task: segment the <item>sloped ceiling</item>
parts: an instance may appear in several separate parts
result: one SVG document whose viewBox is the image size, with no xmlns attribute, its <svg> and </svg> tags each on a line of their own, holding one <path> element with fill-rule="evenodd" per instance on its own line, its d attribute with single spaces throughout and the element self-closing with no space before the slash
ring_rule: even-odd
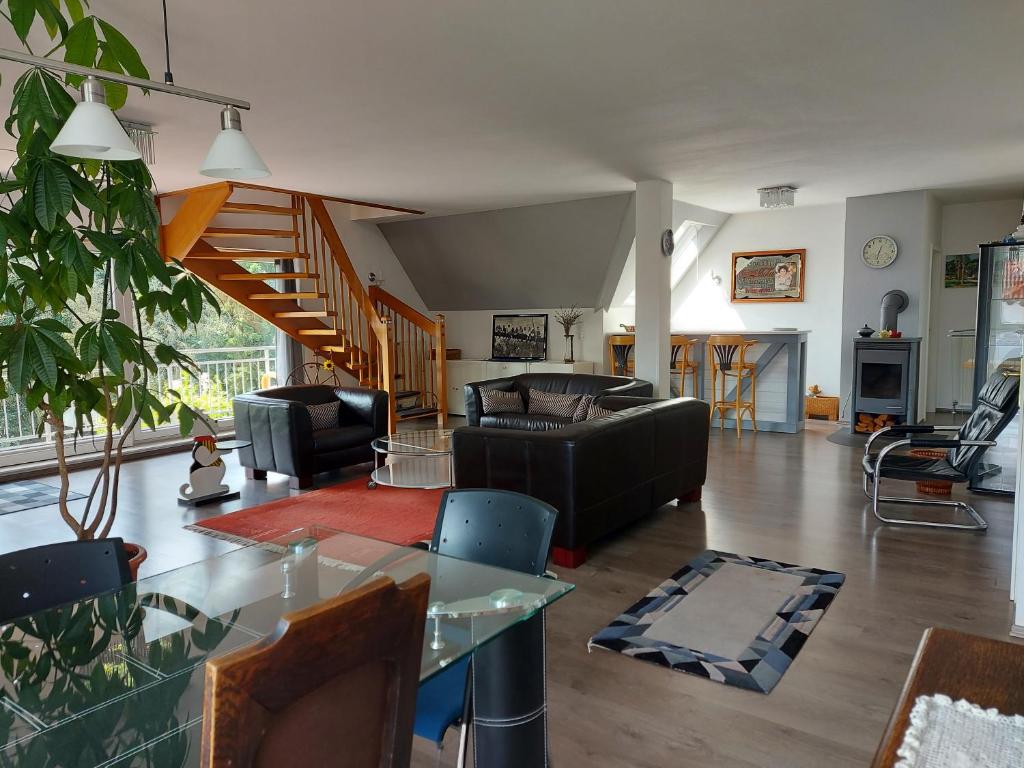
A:
<svg viewBox="0 0 1024 768">
<path fill-rule="evenodd" d="M 622 259 L 617 250 L 620 243 L 620 230 L 633 201 L 630 193 L 565 202 L 381 224 L 380 229 L 422 298 L 431 311 L 511 309 L 576 305 L 583 307 L 599 307 L 608 267 Z"/>
</svg>

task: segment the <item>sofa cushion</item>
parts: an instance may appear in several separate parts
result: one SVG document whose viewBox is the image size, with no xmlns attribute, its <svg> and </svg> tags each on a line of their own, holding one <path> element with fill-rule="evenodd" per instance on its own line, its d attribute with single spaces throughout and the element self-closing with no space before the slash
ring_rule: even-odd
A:
<svg viewBox="0 0 1024 768">
<path fill-rule="evenodd" d="M 326 430 L 335 428 L 339 426 L 339 417 L 340 401 L 336 399 L 333 401 L 321 404 L 307 404 L 306 407 L 309 412 L 313 432 Z"/>
<path fill-rule="evenodd" d="M 542 415 L 518 413 L 500 413 L 481 416 L 480 426 L 533 431 L 544 431 L 563 427 L 571 423 L 571 418 L 551 415 Z"/>
<path fill-rule="evenodd" d="M 374 430 L 368 425 L 339 427 L 330 429 L 315 431 L 312 434 L 313 447 L 315 452 L 319 453 L 343 450 L 362 445 L 369 445 L 374 438 Z"/>
<path fill-rule="evenodd" d="M 586 416 L 586 420 L 589 420 L 606 416 L 614 415 L 617 411 L 606 409 L 595 403 L 591 403 Z"/>
<path fill-rule="evenodd" d="M 508 391 L 489 388 L 480 390 L 481 403 L 484 414 L 501 413 L 523 413 L 525 410 L 523 400 L 516 390 Z"/>
<path fill-rule="evenodd" d="M 572 420 L 580 401 L 582 395 L 570 395 L 549 393 L 531 389 L 529 395 L 527 413 L 534 415 L 549 415 L 563 417 Z"/>
</svg>

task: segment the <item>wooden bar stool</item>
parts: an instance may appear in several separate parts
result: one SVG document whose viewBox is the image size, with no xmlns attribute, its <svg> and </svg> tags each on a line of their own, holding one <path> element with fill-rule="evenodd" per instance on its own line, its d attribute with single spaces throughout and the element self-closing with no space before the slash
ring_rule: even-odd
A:
<svg viewBox="0 0 1024 768">
<path fill-rule="evenodd" d="M 720 429 L 724 429 L 725 414 L 729 410 L 736 410 L 736 427 L 738 436 L 742 434 L 742 417 L 744 411 L 748 412 L 755 432 L 757 431 L 756 416 L 756 378 L 757 364 L 746 360 L 747 350 L 759 342 L 745 339 L 739 335 L 709 335 L 707 342 L 707 353 L 706 358 L 710 364 L 712 397 L 711 410 L 712 414 L 718 412 L 720 419 Z M 727 399 L 727 383 L 731 380 L 735 380 L 735 399 Z M 743 399 L 743 385 L 749 381 L 749 399 Z M 718 386 L 719 376 L 721 381 L 720 391 Z"/>
<path fill-rule="evenodd" d="M 629 376 L 633 375 L 635 368 L 634 360 L 630 356 L 635 343 L 635 335 L 613 335 L 608 337 L 609 362 L 612 375 Z"/>
<path fill-rule="evenodd" d="M 700 363 L 691 359 L 691 355 L 694 349 L 700 344 L 699 340 L 689 338 L 678 334 L 673 334 L 670 339 L 671 347 L 671 365 L 673 370 L 678 370 L 680 377 L 679 397 L 685 396 L 685 382 L 688 374 L 692 381 L 692 397 L 699 397 L 698 379 L 700 368 Z"/>
</svg>

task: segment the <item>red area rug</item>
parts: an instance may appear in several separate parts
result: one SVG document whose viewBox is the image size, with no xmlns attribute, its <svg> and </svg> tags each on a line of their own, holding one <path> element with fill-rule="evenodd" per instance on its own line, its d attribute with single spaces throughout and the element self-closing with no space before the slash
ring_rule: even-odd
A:
<svg viewBox="0 0 1024 768">
<path fill-rule="evenodd" d="M 298 528 L 318 526 L 405 546 L 431 538 L 443 490 L 402 489 L 380 486 L 372 490 L 366 488 L 366 479 L 355 479 L 348 482 L 226 514 L 185 526 L 186 529 L 228 540 L 243 542 L 260 541 L 278 537 Z"/>
</svg>

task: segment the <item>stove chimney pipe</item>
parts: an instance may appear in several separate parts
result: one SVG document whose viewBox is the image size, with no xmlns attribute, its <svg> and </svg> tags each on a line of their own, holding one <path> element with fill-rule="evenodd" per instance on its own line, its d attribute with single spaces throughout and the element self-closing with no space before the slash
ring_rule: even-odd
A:
<svg viewBox="0 0 1024 768">
<path fill-rule="evenodd" d="M 880 308 L 880 330 L 897 330 L 897 315 L 905 310 L 909 305 L 909 298 L 908 294 L 901 290 L 895 289 L 887 292 L 882 298 Z"/>
</svg>

